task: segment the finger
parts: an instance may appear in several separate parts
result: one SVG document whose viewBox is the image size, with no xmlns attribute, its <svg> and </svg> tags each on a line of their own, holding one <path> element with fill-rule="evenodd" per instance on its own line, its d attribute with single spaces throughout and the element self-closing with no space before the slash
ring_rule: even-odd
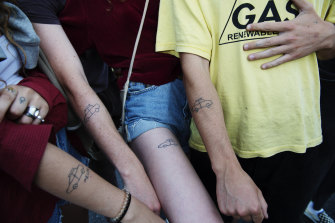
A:
<svg viewBox="0 0 335 223">
<path fill-rule="evenodd" d="M 33 122 L 40 113 L 40 106 L 36 104 L 34 104 L 30 102 L 23 114 L 23 115 L 18 121 L 18 123 L 23 124 L 32 124 Z"/>
<path fill-rule="evenodd" d="M 249 50 L 253 50 L 255 49 L 266 48 L 281 45 L 288 42 L 287 41 L 287 40 L 281 36 L 274 36 L 272 37 L 255 41 L 249 42 L 243 45 L 243 49 L 246 51 Z"/>
<path fill-rule="evenodd" d="M 274 60 L 267 63 L 261 65 L 261 69 L 265 70 L 268 69 L 275 67 L 292 60 L 291 57 L 292 59 L 291 55 L 288 54 L 284 54 L 284 55 Z"/>
<path fill-rule="evenodd" d="M 267 58 L 279 55 L 282 55 L 289 51 L 289 46 L 283 45 L 282 46 L 274 47 L 267 49 L 263 51 L 251 54 L 247 57 L 249 61 L 252 61 Z"/>
<path fill-rule="evenodd" d="M 284 21 L 282 22 L 267 22 L 255 23 L 247 25 L 247 31 L 260 31 L 277 32 L 282 32 L 286 31 L 290 29 L 290 26 L 288 26 L 290 21 Z"/>
<path fill-rule="evenodd" d="M 262 212 L 258 212 L 260 213 L 251 216 L 251 220 L 255 223 L 261 223 L 263 221 L 264 217 Z"/>
<path fill-rule="evenodd" d="M 40 106 L 40 111 L 39 116 L 31 123 L 37 125 L 45 122 L 45 120 L 44 120 L 47 115 L 49 110 L 48 107 L 49 106 Z"/>
<path fill-rule="evenodd" d="M 15 100 L 12 104 L 8 112 L 7 117 L 7 118 L 11 120 L 15 120 L 21 117 L 23 114 L 27 106 L 27 101 L 26 97 L 22 96 L 19 91 L 18 94 Z"/>
<path fill-rule="evenodd" d="M 268 207 L 267 202 L 266 202 L 264 197 L 261 191 L 260 192 L 259 190 L 258 195 L 261 205 L 262 212 L 265 219 L 268 219 L 268 215 L 267 210 Z"/>
<path fill-rule="evenodd" d="M 2 121 L 8 110 L 11 105 L 15 99 L 17 95 L 17 91 L 14 87 L 10 86 L 8 86 L 8 87 L 2 90 L 1 89 L 0 100 L 0 122 Z"/>
<path fill-rule="evenodd" d="M 32 123 L 35 119 L 36 118 L 26 115 L 28 114 L 24 114 L 20 117 L 22 118 L 19 118 L 18 123 L 21 124 L 32 124 Z"/>
</svg>

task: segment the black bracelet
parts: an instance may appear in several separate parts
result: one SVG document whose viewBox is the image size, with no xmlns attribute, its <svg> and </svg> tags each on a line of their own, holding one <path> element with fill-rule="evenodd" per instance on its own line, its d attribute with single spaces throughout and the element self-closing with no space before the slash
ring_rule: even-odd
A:
<svg viewBox="0 0 335 223">
<path fill-rule="evenodd" d="M 123 205 L 117 216 L 113 218 L 110 218 L 110 223 L 120 223 L 122 219 L 123 219 L 127 212 L 129 208 L 131 201 L 131 195 L 126 189 L 122 190 L 125 192 L 125 196 Z"/>
</svg>

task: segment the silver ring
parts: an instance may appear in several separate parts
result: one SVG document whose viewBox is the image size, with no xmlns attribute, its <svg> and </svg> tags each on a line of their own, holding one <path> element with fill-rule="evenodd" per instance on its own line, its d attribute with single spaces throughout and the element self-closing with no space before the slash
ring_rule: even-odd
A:
<svg viewBox="0 0 335 223">
<path fill-rule="evenodd" d="M 34 121 L 36 118 L 36 117 L 30 113 L 26 112 L 28 113 L 23 114 L 33 119 Z"/>
<path fill-rule="evenodd" d="M 33 120 L 37 118 L 39 116 L 40 110 L 37 108 L 33 106 L 28 106 L 25 112 L 25 115 L 33 119 Z"/>
<path fill-rule="evenodd" d="M 40 116 L 38 116 L 35 118 L 39 119 L 41 123 L 44 123 L 46 121 Z"/>
</svg>

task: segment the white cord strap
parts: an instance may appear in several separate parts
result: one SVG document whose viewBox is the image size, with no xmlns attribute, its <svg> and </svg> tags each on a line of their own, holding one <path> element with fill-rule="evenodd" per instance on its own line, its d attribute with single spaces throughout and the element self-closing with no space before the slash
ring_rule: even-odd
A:
<svg viewBox="0 0 335 223">
<path fill-rule="evenodd" d="M 131 76 L 134 62 L 138 46 L 142 31 L 146 15 L 148 7 L 149 1 L 150 0 L 146 0 L 142 17 L 140 25 L 136 39 L 134 47 L 130 64 L 128 72 L 127 79 L 124 85 L 122 97 L 122 108 L 121 125 L 119 129 L 119 132 L 123 135 L 125 128 L 125 105 L 128 89 L 129 85 L 129 81 Z"/>
</svg>

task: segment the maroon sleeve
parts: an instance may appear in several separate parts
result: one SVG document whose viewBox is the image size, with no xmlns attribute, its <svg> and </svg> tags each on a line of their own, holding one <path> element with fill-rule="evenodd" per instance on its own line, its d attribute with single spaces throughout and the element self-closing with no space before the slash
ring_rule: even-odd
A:
<svg viewBox="0 0 335 223">
<path fill-rule="evenodd" d="M 0 124 L 0 170 L 12 177 L 22 185 L 25 189 L 30 190 L 33 182 L 34 177 L 48 142 L 52 127 L 51 125 L 25 125 L 17 124 L 11 121 L 4 119 Z"/>
<path fill-rule="evenodd" d="M 29 77 L 23 79 L 19 84 L 20 85 L 32 88 L 42 96 L 47 102 L 49 106 L 49 112 L 45 120 L 47 121 L 43 124 L 37 125 L 27 125 L 17 124 L 11 121 L 4 119 L 0 124 L 0 170 L 4 172 L 20 183 L 25 189 L 30 190 L 35 175 L 47 144 L 50 138 L 55 138 L 53 133 L 64 127 L 67 122 L 67 112 L 66 101 L 59 91 L 49 81 L 46 76 L 35 70 L 33 71 L 28 71 Z"/>
</svg>

